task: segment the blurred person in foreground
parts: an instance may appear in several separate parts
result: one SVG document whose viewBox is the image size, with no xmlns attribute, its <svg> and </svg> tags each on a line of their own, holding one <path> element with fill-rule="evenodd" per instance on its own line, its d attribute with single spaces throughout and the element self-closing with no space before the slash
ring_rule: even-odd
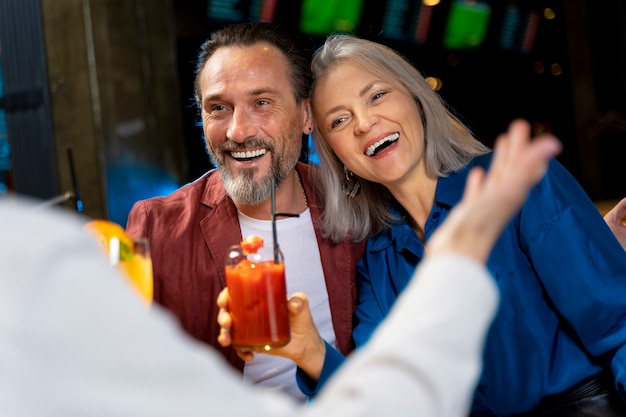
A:
<svg viewBox="0 0 626 417">
<path fill-rule="evenodd" d="M 463 198 L 429 240 L 428 255 L 384 322 L 361 349 L 334 376 L 311 405 L 302 406 L 286 395 L 244 383 L 217 352 L 185 334 L 169 311 L 157 305 L 148 310 L 124 278 L 109 265 L 95 239 L 83 229 L 85 220 L 73 213 L 57 211 L 34 211 L 30 203 L 0 199 L 0 330 L 0 414 L 13 417 L 151 416 L 184 417 L 213 415 L 298 416 L 380 416 L 461 417 L 466 416 L 481 368 L 484 339 L 498 304 L 498 291 L 484 264 L 503 228 L 519 209 L 530 190 L 545 173 L 549 160 L 560 151 L 560 143 L 550 136 L 530 142 L 522 135 L 501 136 L 489 174 L 477 167 L 469 175 Z M 309 327 L 312 321 L 306 296 L 297 293 L 289 301 L 290 315 L 295 326 Z"/>
</svg>

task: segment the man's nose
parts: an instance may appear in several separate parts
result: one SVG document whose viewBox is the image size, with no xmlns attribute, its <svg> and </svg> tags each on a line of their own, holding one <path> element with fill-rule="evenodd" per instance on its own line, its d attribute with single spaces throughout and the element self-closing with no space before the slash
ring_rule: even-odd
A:
<svg viewBox="0 0 626 417">
<path fill-rule="evenodd" d="M 247 112 L 245 110 L 235 109 L 229 126 L 227 130 L 227 138 L 236 142 L 243 142 L 247 139 L 256 136 L 257 132 L 258 132 L 257 125 Z"/>
</svg>

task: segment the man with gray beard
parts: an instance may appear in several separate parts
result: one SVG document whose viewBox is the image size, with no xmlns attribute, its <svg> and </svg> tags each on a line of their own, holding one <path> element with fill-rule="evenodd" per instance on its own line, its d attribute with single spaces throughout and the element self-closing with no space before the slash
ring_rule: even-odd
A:
<svg viewBox="0 0 626 417">
<path fill-rule="evenodd" d="M 265 250 L 272 251 L 271 196 L 273 178 L 276 185 L 276 212 L 297 214 L 298 217 L 280 218 L 277 222 L 278 241 L 284 256 L 288 294 L 302 292 L 308 295 L 314 321 L 325 339 L 347 355 L 352 349 L 352 314 L 356 303 L 355 266 L 363 251 L 363 244 L 353 244 L 348 239 L 336 245 L 322 236 L 316 225 L 321 212 L 321 200 L 311 178 L 313 171 L 305 164 L 298 162 L 304 136 L 312 131 L 313 121 L 309 105 L 310 73 L 309 60 L 290 36 L 271 23 L 234 25 L 216 32 L 201 47 L 196 71 L 195 92 L 207 148 L 217 167 L 166 197 L 159 197 L 137 202 L 130 212 L 126 228 L 129 236 L 149 238 L 153 261 L 154 281 L 154 300 L 174 313 L 187 333 L 195 338 L 218 349 L 235 368 L 242 372 L 244 380 L 285 391 L 300 400 L 306 399 L 295 383 L 295 365 L 287 359 L 260 354 L 245 364 L 232 347 L 221 347 L 217 342 L 220 329 L 217 323 L 217 296 L 225 286 L 224 265 L 229 247 L 240 242 L 245 236 L 260 235 L 265 242 Z"/>
</svg>

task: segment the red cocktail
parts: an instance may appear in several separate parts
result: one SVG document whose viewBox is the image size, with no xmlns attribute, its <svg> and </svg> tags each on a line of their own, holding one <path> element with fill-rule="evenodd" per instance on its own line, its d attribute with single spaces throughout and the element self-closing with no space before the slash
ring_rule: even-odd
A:
<svg viewBox="0 0 626 417">
<path fill-rule="evenodd" d="M 230 297 L 229 308 L 232 319 L 231 337 L 233 347 L 248 350 L 267 350 L 287 344 L 290 339 L 290 332 L 284 269 L 284 262 L 252 260 L 246 257 L 251 252 L 238 247 L 233 247 L 229 254 L 229 258 L 225 267 L 227 285 Z"/>
</svg>

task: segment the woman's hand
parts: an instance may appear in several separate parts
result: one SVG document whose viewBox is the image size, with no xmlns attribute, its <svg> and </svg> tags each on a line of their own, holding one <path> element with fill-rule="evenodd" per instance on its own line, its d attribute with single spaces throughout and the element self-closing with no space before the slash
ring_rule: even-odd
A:
<svg viewBox="0 0 626 417">
<path fill-rule="evenodd" d="M 604 219 L 624 249 L 626 251 L 626 222 L 625 224 L 626 216 L 626 198 L 624 198 L 615 205 L 609 212 L 605 214 Z"/>
<path fill-rule="evenodd" d="M 325 344 L 318 331 L 312 318 L 307 297 L 302 293 L 296 293 L 289 298 L 288 305 L 290 319 L 291 341 L 283 347 L 271 349 L 262 353 L 287 358 L 293 361 L 310 377 L 315 380 L 319 379 L 324 362 L 326 350 Z M 231 336 L 232 318 L 228 310 L 229 300 L 228 288 L 224 288 L 218 296 L 217 302 L 219 309 L 217 320 L 220 327 L 220 333 L 218 337 L 218 343 L 222 346 L 229 346 L 232 342 Z M 238 356 L 245 361 L 250 361 L 254 359 L 254 352 L 249 351 L 237 350 Z"/>
</svg>

